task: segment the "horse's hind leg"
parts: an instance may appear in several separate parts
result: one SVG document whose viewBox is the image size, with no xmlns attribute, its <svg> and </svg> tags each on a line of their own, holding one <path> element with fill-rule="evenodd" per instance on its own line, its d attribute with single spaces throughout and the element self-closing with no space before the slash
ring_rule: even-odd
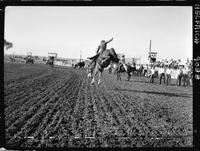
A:
<svg viewBox="0 0 200 151">
<path fill-rule="evenodd" d="M 104 71 L 100 71 L 99 74 L 99 76 L 98 85 L 101 83 L 102 72 Z"/>
</svg>

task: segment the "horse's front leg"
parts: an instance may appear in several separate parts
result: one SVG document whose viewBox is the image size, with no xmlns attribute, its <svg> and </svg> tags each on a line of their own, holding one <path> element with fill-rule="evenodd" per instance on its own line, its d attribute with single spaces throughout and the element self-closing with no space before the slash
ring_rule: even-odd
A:
<svg viewBox="0 0 200 151">
<path fill-rule="evenodd" d="M 94 84 L 95 80 L 95 76 L 97 75 L 98 71 L 98 69 L 96 65 L 95 70 L 93 74 L 93 77 L 91 83 L 92 84 Z"/>
</svg>

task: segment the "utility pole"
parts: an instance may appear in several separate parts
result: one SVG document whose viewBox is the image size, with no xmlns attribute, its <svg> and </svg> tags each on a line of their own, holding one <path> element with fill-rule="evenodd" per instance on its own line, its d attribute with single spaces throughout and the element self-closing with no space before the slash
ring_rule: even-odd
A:
<svg viewBox="0 0 200 151">
<path fill-rule="evenodd" d="M 154 52 L 152 52 L 151 47 L 151 39 L 150 41 L 149 54 L 148 59 L 150 64 L 153 63 L 157 62 L 156 61 L 156 58 L 157 52 L 152 51 Z"/>
<path fill-rule="evenodd" d="M 149 53 L 148 58 L 150 64 L 151 56 L 151 40 L 150 40 Z"/>
</svg>

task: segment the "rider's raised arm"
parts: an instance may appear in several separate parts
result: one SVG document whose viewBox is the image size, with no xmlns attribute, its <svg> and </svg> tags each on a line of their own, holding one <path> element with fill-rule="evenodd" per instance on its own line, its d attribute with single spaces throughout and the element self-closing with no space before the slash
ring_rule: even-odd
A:
<svg viewBox="0 0 200 151">
<path fill-rule="evenodd" d="M 112 37 L 110 40 L 106 41 L 106 44 L 112 41 L 113 39 Z"/>
<path fill-rule="evenodd" d="M 100 49 L 100 47 L 99 45 L 96 51 L 96 53 L 98 53 Z"/>
</svg>

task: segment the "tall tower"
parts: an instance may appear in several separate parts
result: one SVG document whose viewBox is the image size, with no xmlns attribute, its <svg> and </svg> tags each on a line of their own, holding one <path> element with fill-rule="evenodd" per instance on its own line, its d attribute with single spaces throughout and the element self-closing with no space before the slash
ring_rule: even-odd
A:
<svg viewBox="0 0 200 151">
<path fill-rule="evenodd" d="M 148 59 L 150 63 L 151 53 L 151 39 L 150 42 L 149 52 Z"/>
<path fill-rule="evenodd" d="M 152 52 L 151 47 L 151 39 L 150 41 L 150 45 L 149 49 L 148 60 L 149 64 L 157 62 L 156 61 L 157 52 Z"/>
</svg>

